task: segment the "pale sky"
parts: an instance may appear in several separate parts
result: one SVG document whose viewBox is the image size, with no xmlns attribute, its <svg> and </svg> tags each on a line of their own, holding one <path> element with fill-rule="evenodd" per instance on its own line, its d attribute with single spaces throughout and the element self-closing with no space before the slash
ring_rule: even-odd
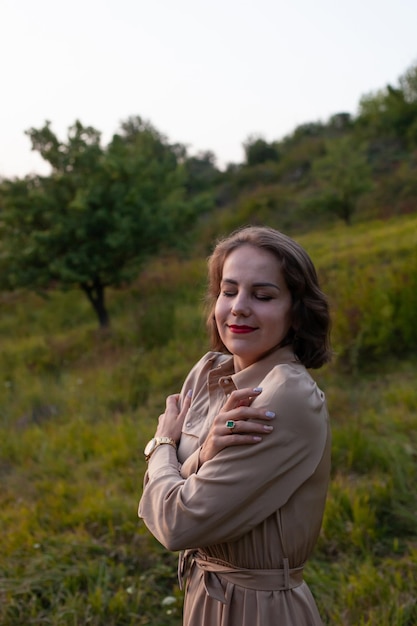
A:
<svg viewBox="0 0 417 626">
<path fill-rule="evenodd" d="M 391 84 L 396 85 L 400 75 L 417 62 L 417 0 L 244 0 L 129 0 L 0 0 L 0 65 L 1 69 L 0 140 L 0 177 L 23 176 L 31 172 L 48 173 L 48 169 L 39 156 L 31 151 L 29 139 L 23 132 L 31 127 L 39 128 L 49 119 L 53 129 L 62 140 L 76 119 L 101 131 L 104 145 L 130 115 L 138 115 L 148 120 L 171 141 L 186 144 L 191 155 L 208 149 L 214 152 L 220 165 L 243 162 L 244 155 L 242 145 L 249 135 L 260 135 L 269 141 L 281 139 L 303 123 L 327 119 L 338 111 L 356 114 L 361 96 Z"/>
</svg>

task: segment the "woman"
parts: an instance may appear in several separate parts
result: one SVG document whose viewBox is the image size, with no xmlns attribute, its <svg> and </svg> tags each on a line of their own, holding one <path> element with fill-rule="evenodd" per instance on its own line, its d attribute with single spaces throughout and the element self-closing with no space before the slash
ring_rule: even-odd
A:
<svg viewBox="0 0 417 626">
<path fill-rule="evenodd" d="M 213 349 L 196 364 L 186 379 L 182 392 L 168 397 L 164 414 L 160 416 L 156 436 L 144 450 L 149 463 L 138 514 L 156 538 L 168 549 L 185 551 L 180 556 L 180 577 L 186 580 L 184 607 L 184 626 L 314 626 L 322 624 L 313 597 L 303 579 L 303 568 L 312 551 L 320 531 L 330 471 L 330 434 L 325 398 L 305 368 L 319 368 L 330 359 L 329 338 L 330 317 L 326 298 L 320 290 L 314 266 L 305 251 L 293 240 L 277 231 L 262 227 L 246 227 L 219 242 L 209 260 L 208 323 Z"/>
</svg>

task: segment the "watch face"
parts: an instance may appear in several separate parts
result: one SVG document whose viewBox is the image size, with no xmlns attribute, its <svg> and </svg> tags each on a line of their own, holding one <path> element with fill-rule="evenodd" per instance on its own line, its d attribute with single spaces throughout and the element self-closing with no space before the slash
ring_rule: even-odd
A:
<svg viewBox="0 0 417 626">
<path fill-rule="evenodd" d="M 156 444 L 156 439 L 154 438 L 152 438 L 147 444 L 144 451 L 145 456 L 147 456 L 151 453 L 154 448 Z"/>
</svg>

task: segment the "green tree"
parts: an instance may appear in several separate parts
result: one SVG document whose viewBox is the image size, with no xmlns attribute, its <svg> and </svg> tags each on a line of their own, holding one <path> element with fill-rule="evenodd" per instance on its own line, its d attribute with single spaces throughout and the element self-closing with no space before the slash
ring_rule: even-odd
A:
<svg viewBox="0 0 417 626">
<path fill-rule="evenodd" d="M 199 152 L 196 156 L 187 157 L 184 161 L 184 167 L 186 174 L 186 189 L 190 197 L 194 196 L 198 194 L 213 190 L 214 186 L 220 181 L 221 173 L 216 166 L 216 158 L 213 152 L 209 151 Z"/>
<path fill-rule="evenodd" d="M 388 85 L 383 89 L 363 96 L 360 102 L 359 113 L 356 124 L 359 131 L 366 137 L 380 139 L 381 137 L 398 139 L 404 147 L 409 144 L 416 145 L 417 139 L 417 64 L 409 68 L 398 80 L 398 88 Z"/>
<path fill-rule="evenodd" d="M 252 135 L 243 144 L 246 160 L 246 164 L 249 166 L 253 166 L 272 161 L 279 161 L 280 155 L 276 143 L 269 143 L 261 137 Z"/>
<path fill-rule="evenodd" d="M 409 127 L 407 130 L 407 137 L 410 144 L 413 148 L 417 146 L 417 62 L 407 70 L 399 79 L 399 83 L 403 93 L 405 100 L 414 113 Z"/>
<path fill-rule="evenodd" d="M 371 188 L 371 173 L 364 148 L 356 144 L 350 136 L 346 136 L 328 142 L 326 148 L 326 154 L 313 163 L 313 173 L 319 189 L 319 193 L 314 200 L 314 204 L 324 210 L 334 213 L 345 221 L 349 226 L 359 198 L 363 193 Z"/>
<path fill-rule="evenodd" d="M 3 206 L 1 228 L 2 243 L 0 265 L 2 286 L 9 289 L 22 288 L 45 290 L 51 287 L 69 288 L 77 286 L 83 290 L 94 309 L 101 327 L 109 326 L 109 315 L 105 301 L 105 289 L 110 286 L 118 286 L 134 278 L 145 260 L 183 239 L 183 232 L 194 216 L 193 204 L 185 202 L 184 173 L 180 163 L 185 151 L 181 146 L 172 145 L 149 124 L 136 117 L 123 123 L 106 148 L 101 148 L 99 132 L 77 121 L 69 130 L 67 140 L 61 143 L 46 122 L 42 129 L 29 129 L 28 134 L 34 147 L 52 167 L 50 177 L 33 176 L 22 179 L 2 181 Z"/>
</svg>

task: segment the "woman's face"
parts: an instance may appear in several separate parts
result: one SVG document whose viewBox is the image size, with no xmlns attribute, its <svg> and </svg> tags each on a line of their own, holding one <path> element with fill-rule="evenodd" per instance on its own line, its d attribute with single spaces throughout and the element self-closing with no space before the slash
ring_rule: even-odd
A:
<svg viewBox="0 0 417 626">
<path fill-rule="evenodd" d="M 235 372 L 247 367 L 260 359 L 283 340 L 291 327 L 291 316 L 292 298 L 284 278 L 280 263 L 273 253 L 245 243 L 233 251 L 226 257 L 223 267 L 220 291 L 215 308 L 215 320 L 220 337 L 229 352 L 234 355 Z"/>
</svg>

